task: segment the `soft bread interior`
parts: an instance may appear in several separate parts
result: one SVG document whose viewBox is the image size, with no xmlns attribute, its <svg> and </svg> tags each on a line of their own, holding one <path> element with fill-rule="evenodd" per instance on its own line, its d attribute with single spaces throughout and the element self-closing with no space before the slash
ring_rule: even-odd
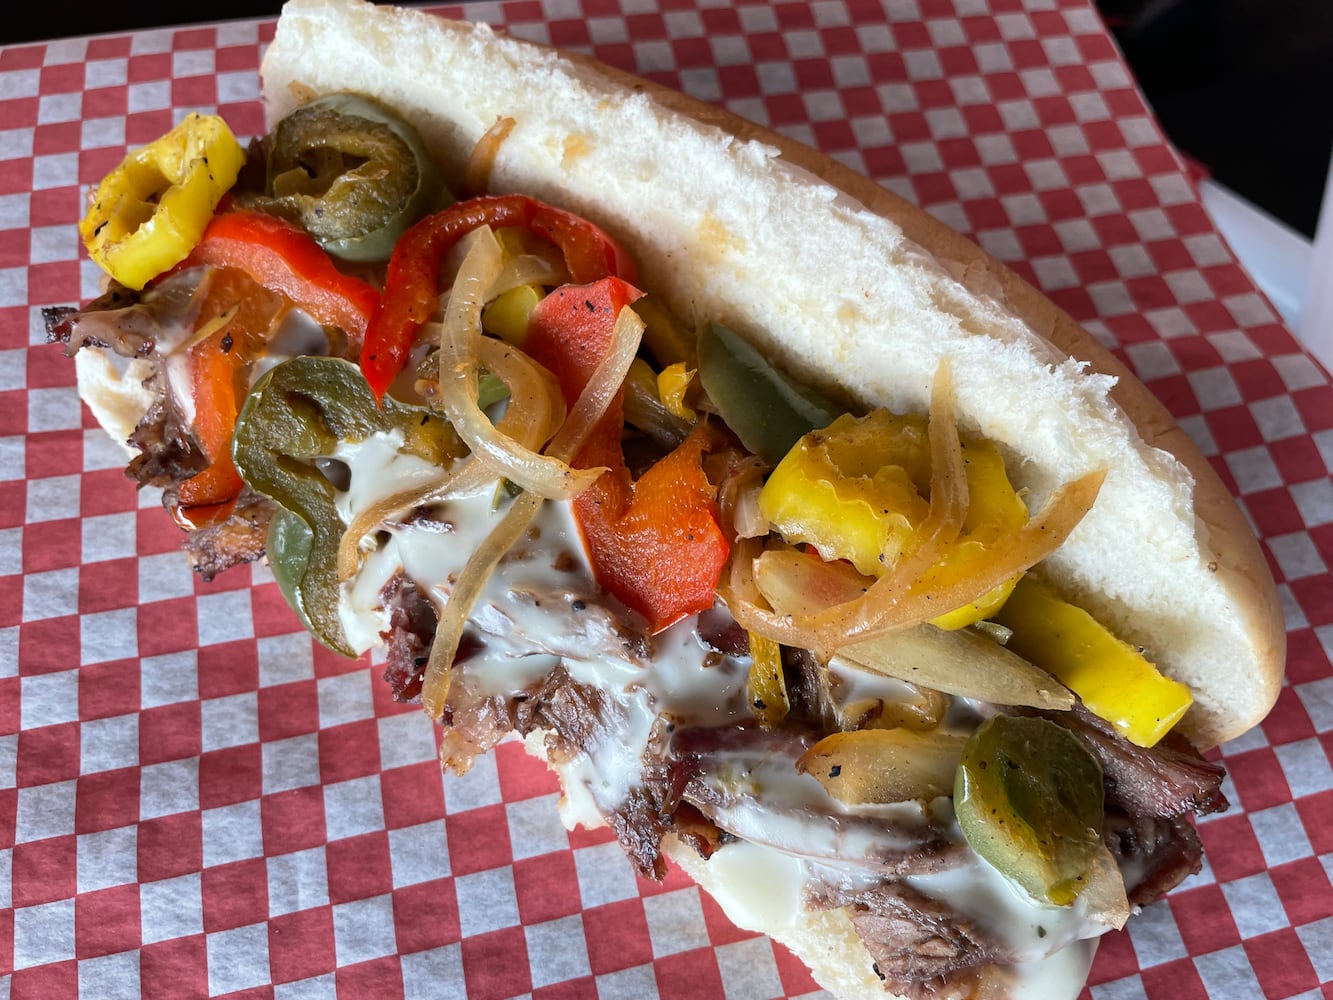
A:
<svg viewBox="0 0 1333 1000">
<path fill-rule="evenodd" d="M 1204 747 L 1238 735 L 1268 712 L 1280 684 L 1286 642 L 1271 575 L 1244 518 L 1204 459 L 1149 393 L 1071 320 L 1002 266 L 906 203 L 813 152 L 718 111 L 581 59 L 496 35 L 489 29 L 354 0 L 289 0 L 261 69 L 270 125 L 312 94 L 350 88 L 400 108 L 420 129 L 450 178 L 459 179 L 472 144 L 503 115 L 517 121 L 494 162 L 491 191 L 524 191 L 587 215 L 621 237 L 640 262 L 643 284 L 688 320 L 717 319 L 737 328 L 779 362 L 815 384 L 839 388 L 865 404 L 924 411 L 931 379 L 942 360 L 952 361 L 961 426 L 1000 443 L 1034 510 L 1056 486 L 1095 468 L 1110 470 L 1097 505 L 1049 564 L 1062 587 L 1196 694 L 1182 728 Z"/>
</svg>

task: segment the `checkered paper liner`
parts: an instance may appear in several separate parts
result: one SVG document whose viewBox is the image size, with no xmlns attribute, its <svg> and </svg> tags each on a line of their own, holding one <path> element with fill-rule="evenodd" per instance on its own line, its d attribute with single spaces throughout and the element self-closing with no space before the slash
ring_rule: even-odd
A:
<svg viewBox="0 0 1333 1000">
<path fill-rule="evenodd" d="M 0 870 L 0 997 L 453 997 L 754 998 L 815 993 L 809 974 L 783 948 L 731 926 L 715 904 L 675 872 L 661 885 L 638 880 L 607 833 L 562 829 L 552 777 L 515 744 L 504 744 L 463 779 L 440 775 L 430 726 L 416 710 L 393 704 L 375 670 L 331 655 L 303 635 L 263 567 L 235 570 L 206 585 L 186 568 L 175 529 L 150 490 L 137 494 L 121 472 L 125 458 L 78 405 L 71 364 L 44 341 L 39 307 L 90 299 L 99 280 L 75 233 L 85 192 L 132 147 L 158 137 L 188 110 L 219 110 L 244 137 L 262 130 L 256 71 L 271 20 L 66 40 L 0 49 Z M 690 92 L 816 146 L 918 203 L 1033 281 L 1129 362 L 1208 454 L 1260 532 L 1280 586 L 1291 639 L 1288 681 L 1270 718 L 1223 750 L 1233 810 L 1199 824 L 1208 855 L 1204 873 L 1103 941 L 1085 998 L 1333 997 L 1333 669 L 1333 481 L 1333 394 L 1328 377 L 1293 341 L 1209 221 L 1182 161 L 1165 141 L 1105 28 L 1083 0 L 832 0 L 732 6 L 711 0 L 518 0 L 449 11 L 578 50 Z"/>
</svg>

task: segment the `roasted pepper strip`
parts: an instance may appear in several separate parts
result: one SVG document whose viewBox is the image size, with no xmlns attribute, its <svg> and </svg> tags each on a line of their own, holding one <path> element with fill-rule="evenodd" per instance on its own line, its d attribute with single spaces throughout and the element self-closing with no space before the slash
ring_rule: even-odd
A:
<svg viewBox="0 0 1333 1000">
<path fill-rule="evenodd" d="M 252 489 L 275 500 L 285 510 L 272 520 L 269 534 L 270 560 L 282 568 L 275 574 L 285 598 L 321 642 L 344 655 L 352 655 L 339 616 L 338 546 L 345 526 L 335 507 L 335 488 L 318 469 L 314 460 L 333 455 L 340 443 L 360 441 L 377 432 L 397 428 L 405 435 L 403 448 L 435 464 L 445 464 L 460 448 L 448 422 L 424 409 L 406 406 L 390 397 L 378 406 L 355 365 L 341 359 L 305 356 L 282 362 L 259 379 L 247 398 L 235 430 L 234 460 Z"/>
<path fill-rule="evenodd" d="M 221 118 L 193 113 L 159 140 L 133 152 L 102 180 L 78 229 L 91 257 L 115 280 L 136 290 L 183 259 L 198 242 L 223 195 L 234 184 L 245 159 L 244 150 Z"/>
<path fill-rule="evenodd" d="M 633 483 L 622 452 L 623 400 L 619 394 L 572 464 L 585 468 L 605 465 L 609 470 L 572 503 L 598 583 L 645 617 L 652 632 L 660 631 L 688 614 L 711 607 L 729 546 L 719 526 L 715 492 L 702 469 L 702 457 L 719 443 L 707 424 L 695 429 L 686 440 Z M 617 314 L 638 292 L 618 278 L 606 278 L 590 286 L 564 286 L 544 298 L 531 315 L 524 350 L 555 373 L 571 406 L 607 349 Z"/>
<path fill-rule="evenodd" d="M 205 265 L 239 268 L 268 288 L 280 291 L 320 324 L 340 327 L 356 346 L 360 342 L 380 299 L 379 292 L 367 282 L 339 271 L 325 251 L 310 236 L 289 222 L 253 211 L 237 210 L 217 214 L 205 229 L 201 240 L 184 260 L 182 267 Z"/>
<path fill-rule="evenodd" d="M 570 275 L 576 283 L 590 282 L 614 275 L 632 283 L 636 278 L 632 261 L 622 247 L 599 227 L 573 214 L 522 195 L 480 197 L 457 203 L 416 223 L 399 240 L 389 261 L 384 294 L 367 333 L 360 364 L 377 399 L 382 397 L 390 382 L 404 368 L 419 328 L 437 308 L 439 289 L 438 275 L 444 256 L 463 236 L 485 224 L 494 228 L 525 227 L 562 250 Z"/>
<path fill-rule="evenodd" d="M 350 261 L 387 261 L 398 237 L 416 220 L 451 200 L 417 131 L 395 111 L 367 97 L 350 93 L 334 93 L 316 99 L 290 113 L 274 129 L 267 163 L 268 189 L 266 197 L 254 200 L 257 207 L 300 223 L 329 253 Z"/>
</svg>

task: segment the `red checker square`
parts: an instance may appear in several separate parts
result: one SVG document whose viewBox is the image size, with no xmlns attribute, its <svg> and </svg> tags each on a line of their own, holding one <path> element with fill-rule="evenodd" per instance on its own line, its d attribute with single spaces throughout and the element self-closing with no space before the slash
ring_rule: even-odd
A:
<svg viewBox="0 0 1333 1000">
<path fill-rule="evenodd" d="M 551 44 L 560 47 L 572 47 L 585 46 L 591 41 L 585 21 L 572 19 L 552 20 L 548 26 Z"/>
<path fill-rule="evenodd" d="M 335 904 L 386 894 L 392 890 L 392 873 L 387 832 L 379 831 L 329 842 L 325 850 L 329 901 Z"/>
<path fill-rule="evenodd" d="M 122 660 L 84 666 L 79 670 L 79 716 L 84 721 L 112 717 L 138 711 L 140 707 L 139 663 L 135 660 Z"/>
<path fill-rule="evenodd" d="M 503 805 L 492 805 L 446 816 L 445 820 L 451 867 L 455 875 L 469 874 L 508 864 L 513 856 L 505 811 Z"/>
<path fill-rule="evenodd" d="M 1093 986 L 1121 979 L 1139 972 L 1139 962 L 1128 933 L 1122 930 L 1108 932 L 1100 937 L 1098 948 L 1088 978 L 1088 985 Z"/>
<path fill-rule="evenodd" d="M 131 54 L 128 61 L 127 79 L 129 83 L 156 82 L 168 78 L 171 74 L 171 53 L 153 53 L 144 55 Z M 158 129 L 154 134 L 160 136 L 171 127 L 170 112 L 140 112 L 130 117 L 129 122 L 139 125 L 142 123 Z M 133 144 L 145 140 L 132 140 L 127 135 L 127 142 Z"/>
<path fill-rule="evenodd" d="M 868 174 L 875 178 L 881 179 L 901 176 L 905 171 L 905 166 L 901 153 L 895 146 L 869 148 L 863 151 L 863 157 Z"/>
<path fill-rule="evenodd" d="M 320 774 L 323 783 L 333 783 L 374 774 L 380 769 L 378 727 L 375 719 L 369 719 L 320 730 L 317 737 Z"/>
<path fill-rule="evenodd" d="M 720 973 L 714 952 L 710 949 L 698 949 L 659 959 L 653 962 L 660 1000 L 692 1000 L 699 997 L 716 997 L 724 995 Z"/>
<path fill-rule="evenodd" d="M 136 494 L 134 485 L 125 476 L 121 470 L 111 469 L 83 473 L 81 477 L 80 514 L 87 517 L 105 514 L 130 512 L 136 509 Z M 136 540 L 142 553 L 142 536 L 136 536 Z M 179 532 L 177 530 L 175 548 L 179 546 Z M 159 516 L 165 516 L 159 511 Z"/>
<path fill-rule="evenodd" d="M 645 878 L 641 876 L 636 876 L 636 884 L 640 897 L 646 897 L 653 896 L 692 887 L 695 883 L 674 864 L 668 863 L 666 875 L 660 882 Z"/>
<path fill-rule="evenodd" d="M 1146 244 L 1145 248 L 1153 264 L 1158 271 L 1163 273 L 1194 268 L 1194 260 L 1184 243 L 1175 239 L 1167 239 Z"/>
<path fill-rule="evenodd" d="M 591 971 L 596 975 L 606 974 L 652 962 L 652 947 L 643 905 L 639 899 L 629 899 L 589 909 L 582 914 Z"/>
<path fill-rule="evenodd" d="M 972 49 L 960 46 L 953 46 L 939 50 L 938 55 L 941 67 L 946 77 L 951 78 L 973 75 L 978 72 L 978 65 L 975 53 Z"/>
<path fill-rule="evenodd" d="M 30 475 L 34 473 L 41 476 L 78 475 L 82 470 L 82 430 L 57 431 L 28 434 L 25 441 L 27 469 Z"/>
<path fill-rule="evenodd" d="M 90 664 L 79 671 L 79 716 L 81 720 L 104 719 L 139 711 L 139 660 L 108 660 L 107 663 Z"/>
<path fill-rule="evenodd" d="M 1246 506 L 1261 536 L 1267 537 L 1291 533 L 1304 529 L 1304 521 L 1289 492 L 1284 486 L 1261 491 L 1250 494 L 1246 497 Z"/>
<path fill-rule="evenodd" d="M 323 844 L 327 840 L 322 789 L 317 785 L 284 791 L 266 796 L 260 802 L 265 855 L 272 856 L 303 850 Z"/>
<path fill-rule="evenodd" d="M 139 509 L 136 516 L 136 543 L 137 551 L 140 556 L 177 552 L 182 546 L 182 533 L 165 511 L 157 507 Z"/>
<path fill-rule="evenodd" d="M 75 898 L 75 939 L 77 956 L 82 959 L 106 955 L 137 948 L 141 942 L 140 927 L 140 902 L 138 885 L 131 884 L 81 894 Z"/>
<path fill-rule="evenodd" d="M 126 584 L 137 579 L 138 563 L 137 558 L 125 558 L 93 563 L 82 566 L 79 571 L 79 596 L 78 605 L 81 615 L 116 609 L 134 607 L 138 602 L 137 588 Z"/>
<path fill-rule="evenodd" d="M 1141 974 L 1143 982 L 1149 996 L 1159 997 L 1170 997 L 1174 1000 L 1208 1000 L 1208 993 L 1192 960 L 1187 957 L 1143 970 Z"/>
<path fill-rule="evenodd" d="M 216 82 L 212 77 L 196 76 L 197 77 L 178 78 L 171 80 L 171 101 L 174 107 L 197 107 L 215 104 L 217 99 L 217 89 Z"/>
<path fill-rule="evenodd" d="M 24 573 L 34 573 L 78 566 L 82 560 L 81 519 L 71 518 L 47 522 L 28 523 L 23 530 L 22 559 L 22 569 Z"/>
<path fill-rule="evenodd" d="M 26 379 L 28 389 L 75 386 L 77 380 L 76 373 L 62 349 L 53 344 L 27 352 Z M 82 449 L 81 436 L 67 431 L 61 431 L 61 450 L 73 445 L 80 453 Z M 64 148 L 77 148 L 80 125 L 76 122 L 68 124 L 72 141 L 63 143 Z"/>
<path fill-rule="evenodd" d="M 468 1000 L 496 1000 L 521 994 L 530 990 L 532 985 L 525 936 L 522 927 L 514 927 L 462 939 L 461 956 Z"/>
<path fill-rule="evenodd" d="M 1286 438 L 1269 444 L 1269 449 L 1284 481 L 1288 483 L 1298 483 L 1316 479 L 1328 473 L 1322 456 L 1311 438 L 1299 436 Z"/>
<path fill-rule="evenodd" d="M 323 974 L 336 967 L 335 941 L 331 907 L 323 906 L 274 917 L 268 922 L 269 968 L 273 982 L 282 983 L 309 978 Z"/>
<path fill-rule="evenodd" d="M 439 879 L 394 890 L 392 897 L 398 951 L 403 954 L 432 949 L 458 941 L 460 937 L 460 925 L 457 901 L 452 879 Z"/>
<path fill-rule="evenodd" d="M 70 780 L 78 776 L 80 768 L 80 752 L 79 723 L 73 722 L 20 731 L 18 735 L 18 759 L 21 763 L 17 770 L 16 781 L 19 788 Z"/>
<path fill-rule="evenodd" d="M 318 678 L 340 675 L 367 669 L 369 660 L 366 656 L 353 660 L 347 658 L 330 650 L 321 643 L 315 642 L 311 644 L 314 674 Z"/>
<path fill-rule="evenodd" d="M 534 1000 L 597 1000 L 599 994 L 595 978 L 585 977 L 580 979 L 570 980 L 535 989 L 531 994 Z"/>
<path fill-rule="evenodd" d="M 124 87 L 108 87 L 87 90 L 84 94 L 82 111 L 84 115 L 90 118 L 99 117 L 120 117 L 126 114 L 128 108 L 127 91 Z M 76 148 L 81 144 L 76 141 L 72 148 Z"/>
<path fill-rule="evenodd" d="M 1219 882 L 1227 882 L 1263 871 L 1266 866 L 1262 851 L 1247 816 L 1237 814 L 1224 816 L 1199 825 L 1198 830 L 1211 866 Z"/>
<path fill-rule="evenodd" d="M 67 670 L 81 661 L 79 620 L 76 615 L 19 624 L 19 675 L 28 675 Z"/>
<path fill-rule="evenodd" d="M 12 864 L 12 903 L 14 907 L 30 906 L 74 897 L 76 890 L 77 856 L 77 840 L 73 835 L 17 844 L 13 849 Z"/>
<path fill-rule="evenodd" d="M 912 178 L 913 186 L 917 196 L 918 202 L 921 206 L 927 208 L 931 206 L 957 200 L 958 194 L 951 179 L 946 173 L 917 175 Z"/>
<path fill-rule="evenodd" d="M 495 753 L 498 776 L 502 796 L 507 803 L 559 792 L 559 781 L 544 762 L 525 752 L 521 744 L 510 741 L 497 747 Z"/>
<path fill-rule="evenodd" d="M 257 693 L 257 708 L 258 730 L 261 741 L 267 742 L 316 732 L 319 728 L 318 688 L 314 682 L 304 680 L 259 689 Z"/>
<path fill-rule="evenodd" d="M 141 1000 L 203 1000 L 208 997 L 207 961 L 206 938 L 201 934 L 147 945 L 140 950 L 140 978 Z"/>
<path fill-rule="evenodd" d="M 1205 418 L 1219 449 L 1224 452 L 1239 450 L 1263 444 L 1262 436 L 1248 406 L 1239 405 L 1210 411 L 1205 414 Z"/>
<path fill-rule="evenodd" d="M 677 71 L 702 67 L 711 67 L 713 61 L 711 49 L 706 38 L 684 38 L 673 40 L 671 43 Z M 581 29 L 586 32 L 586 21 L 580 20 L 578 23 Z M 586 40 L 579 44 L 587 45 Z"/>
<path fill-rule="evenodd" d="M 1288 652 L 1287 679 L 1292 684 L 1300 684 L 1329 677 L 1333 675 L 1328 658 L 1313 628 L 1291 630 L 1288 634 Z M 1325 559 L 1333 564 L 1333 550 L 1321 545 L 1321 550 L 1325 552 Z"/>
<path fill-rule="evenodd" d="M 300 629 L 299 621 L 275 584 L 266 584 L 254 588 L 252 592 L 252 616 L 255 636 L 260 638 L 289 634 Z"/>
<path fill-rule="evenodd" d="M 1311 624 L 1319 625 L 1326 624 L 1333 609 L 1333 576 L 1322 574 L 1291 581 L 1289 585 L 1294 597 L 1312 620 Z"/>
<path fill-rule="evenodd" d="M 568 831 L 569 845 L 572 850 L 611 842 L 615 840 L 613 832 L 605 826 L 600 826 L 593 829 L 588 829 L 582 826 L 577 826 L 574 830 Z"/>
<path fill-rule="evenodd" d="M 705 925 L 710 941 L 715 947 L 750 939 L 756 936 L 754 932 L 742 930 L 734 925 L 725 914 L 718 903 L 707 893 L 700 892 L 699 897 L 701 902 Z"/>
<path fill-rule="evenodd" d="M 1224 893 L 1218 885 L 1205 885 L 1197 888 L 1175 893 L 1168 897 L 1168 903 L 1188 954 L 1197 955 L 1233 945 L 1241 940 Z"/>
<path fill-rule="evenodd" d="M 201 815 L 197 812 L 187 812 L 143 821 L 138 827 L 137 846 L 138 878 L 143 883 L 161 880 L 199 871 L 202 867 L 202 828 Z"/>
<path fill-rule="evenodd" d="M 0 678 L 0 734 L 6 735 L 18 732 L 21 727 L 21 695 L 22 683 L 20 678 L 16 677 Z M 3 596 L 3 588 L 0 588 L 0 596 Z"/>
<path fill-rule="evenodd" d="M 18 792 L 16 788 L 0 789 L 0 849 L 6 849 L 14 846 L 16 835 L 17 802 Z M 4 692 L 0 689 L 0 698 Z"/>
<path fill-rule="evenodd" d="M 40 91 L 44 96 L 60 93 L 76 93 L 82 89 L 84 79 L 82 65 L 78 63 L 64 63 L 55 65 L 46 64 L 40 72 Z"/>
<path fill-rule="evenodd" d="M 773 942 L 773 953 L 784 995 L 789 996 L 796 996 L 817 992 L 820 988 L 813 978 L 808 967 L 784 946 Z"/>
<path fill-rule="evenodd" d="M 1246 954 L 1266 997 L 1291 997 L 1319 988 L 1320 982 L 1303 945 L 1294 928 L 1287 928 L 1248 940 L 1243 944 Z"/>
<path fill-rule="evenodd" d="M 732 95 L 733 99 L 758 97 L 761 92 L 758 76 L 753 66 L 747 65 L 736 65 L 718 67 L 719 84 L 723 92 Z"/>
<path fill-rule="evenodd" d="M 148 708 L 141 712 L 139 720 L 139 748 L 141 766 L 198 756 L 202 749 L 201 716 L 200 704 L 197 700 Z"/>
<path fill-rule="evenodd" d="M 1333 425 L 1333 386 L 1320 386 L 1314 388 L 1301 390 L 1293 393 L 1292 397 L 1307 428 L 1312 432 L 1325 429 Z"/>
<path fill-rule="evenodd" d="M 197 623 L 195 600 L 191 597 L 161 601 L 140 605 L 138 612 L 138 648 L 141 655 L 147 657 L 195 649 L 198 645 Z"/>
<path fill-rule="evenodd" d="M 198 657 L 199 693 L 201 699 L 223 697 L 256 690 L 259 680 L 257 644 L 247 639 L 200 648 Z"/>
<path fill-rule="evenodd" d="M 256 47 L 251 45 L 232 45 L 218 47 L 214 61 L 218 72 L 232 72 L 248 70 L 258 70 L 258 51 Z"/>
<path fill-rule="evenodd" d="M 816 27 L 812 10 L 804 5 L 778 5 L 775 9 L 780 30 L 785 33 L 796 31 L 813 29 Z M 682 7 L 692 6 L 692 4 L 682 3 Z"/>
<path fill-rule="evenodd" d="M 444 815 L 444 796 L 439 764 L 434 760 L 387 770 L 380 774 L 381 793 L 386 829 L 396 829 L 436 820 Z"/>
<path fill-rule="evenodd" d="M 269 908 L 266 864 L 263 858 L 256 858 L 203 869 L 201 880 L 201 893 L 204 929 L 206 933 L 228 930 L 255 923 L 268 915 Z"/>
<path fill-rule="evenodd" d="M 139 820 L 140 785 L 141 771 L 136 766 L 85 775 L 78 778 L 76 785 L 75 818 L 75 831 L 80 834 L 108 830 L 131 825 Z"/>
<path fill-rule="evenodd" d="M 1265 359 L 1234 362 L 1229 367 L 1231 375 L 1245 398 L 1249 400 L 1257 400 L 1285 394 L 1286 388 L 1279 374 L 1271 362 Z"/>
<path fill-rule="evenodd" d="M 1270 871 L 1270 877 L 1288 915 L 1292 926 L 1300 926 L 1333 916 L 1333 890 L 1330 886 L 1329 876 L 1320 862 L 1314 857 L 1303 859 L 1279 866 Z"/>
<path fill-rule="evenodd" d="M 1281 766 L 1272 750 L 1268 748 L 1263 748 L 1227 758 L 1226 765 L 1240 798 L 1240 802 L 1248 811 L 1255 811 L 1291 801 L 1291 793 Z"/>
<path fill-rule="evenodd" d="M 1262 724 L 1264 734 L 1271 745 L 1280 745 L 1306 739 L 1315 735 L 1315 729 L 1305 708 L 1294 688 L 1285 686 L 1279 693 L 1277 700 Z"/>
<path fill-rule="evenodd" d="M 79 264 L 77 260 L 41 264 L 35 263 L 28 268 L 28 288 L 34 290 L 34 299 L 39 297 L 39 290 L 78 287 L 79 275 Z M 79 466 L 75 465 L 70 471 L 78 471 Z"/>
<path fill-rule="evenodd" d="M 78 997 L 79 991 L 77 961 L 69 961 L 15 970 L 10 985 L 10 1000 L 49 1000 L 56 997 Z"/>
<path fill-rule="evenodd" d="M 391 956 L 337 969 L 334 977 L 338 996 L 387 998 L 403 996 L 403 984 L 400 965 L 396 957 Z"/>
<path fill-rule="evenodd" d="M 259 743 L 205 753 L 200 757 L 199 772 L 200 809 L 206 809 L 259 799 L 262 793 L 262 757 Z"/>
<path fill-rule="evenodd" d="M 831 121 L 829 122 L 817 122 L 812 126 L 816 145 L 827 153 L 839 150 L 855 149 L 857 145 L 855 135 L 849 123 L 845 121 Z"/>
<path fill-rule="evenodd" d="M 513 872 L 519 917 L 525 925 L 539 923 L 577 913 L 580 908 L 579 884 L 572 851 L 560 851 L 536 857 L 514 861 Z"/>
<path fill-rule="evenodd" d="M 21 480 L 0 483 L 0 528 L 22 527 L 25 521 L 26 495 L 26 483 Z"/>
</svg>

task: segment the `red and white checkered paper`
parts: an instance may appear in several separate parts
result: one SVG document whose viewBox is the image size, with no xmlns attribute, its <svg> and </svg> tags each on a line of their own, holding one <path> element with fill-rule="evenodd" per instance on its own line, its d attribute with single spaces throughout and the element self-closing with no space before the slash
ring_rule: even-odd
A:
<svg viewBox="0 0 1333 1000">
<path fill-rule="evenodd" d="M 430 725 L 414 710 L 392 704 L 372 669 L 331 656 L 302 633 L 263 568 L 238 569 L 207 585 L 190 575 L 168 516 L 122 476 L 123 457 L 79 406 L 71 363 L 43 340 L 40 306 L 87 300 L 99 280 L 76 237 L 85 192 L 132 147 L 161 135 L 188 110 L 219 110 L 244 137 L 262 129 L 256 72 L 271 20 L 66 40 L 0 49 L 0 871 L 0 997 L 444 998 L 449 997 L 755 998 L 809 994 L 817 988 L 789 953 L 730 925 L 714 904 L 676 874 L 660 886 L 637 880 L 606 833 L 566 833 L 557 820 L 553 779 L 509 743 L 463 778 L 440 777 Z M 1107 32 L 1086 0 L 837 0 L 729 5 L 713 0 L 518 0 L 463 9 L 523 36 L 588 51 L 807 141 L 919 203 L 1028 277 L 1129 361 L 1210 456 L 1260 531 L 1280 586 L 1290 632 L 1289 680 L 1269 720 L 1224 749 L 1232 811 L 1200 824 L 1209 859 L 1204 873 L 1103 942 L 1088 988 L 1092 999 L 1333 996 L 1333 669 L 1333 482 L 1333 393 L 1327 376 L 1294 342 L 1213 227 L 1180 159 L 1164 139 Z"/>
</svg>

